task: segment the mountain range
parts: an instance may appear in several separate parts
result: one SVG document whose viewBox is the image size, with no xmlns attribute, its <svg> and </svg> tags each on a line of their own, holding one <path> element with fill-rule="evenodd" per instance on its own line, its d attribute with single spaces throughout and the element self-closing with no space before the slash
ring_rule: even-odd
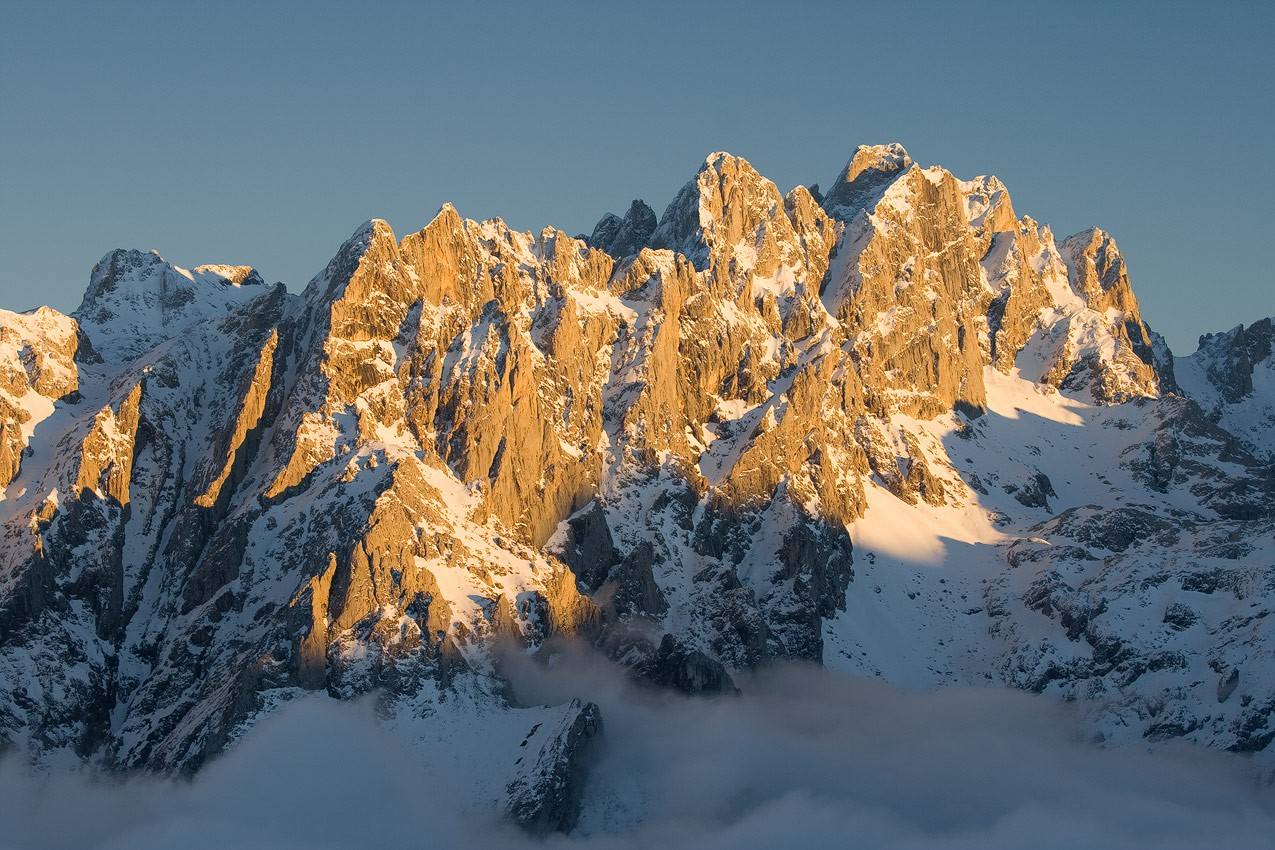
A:
<svg viewBox="0 0 1275 850">
<path fill-rule="evenodd" d="M 1270 317 L 1202 338 L 1194 355 L 1177 357 L 1142 318 L 1124 257 L 1111 234 L 1095 227 L 1064 238 L 1017 210 L 997 177 L 959 178 L 892 145 L 859 146 L 826 190 L 800 185 L 785 194 L 742 158 L 713 152 L 660 216 L 639 199 L 583 236 L 465 219 L 451 205 L 401 240 L 381 219 L 362 224 L 300 293 L 267 282 L 251 266 L 177 266 L 152 251 L 112 250 L 93 269 L 79 309 L 0 313 L 0 744 L 38 765 L 85 763 L 105 769 L 192 774 L 282 705 L 317 691 L 345 701 L 370 694 L 385 725 L 410 741 L 447 740 L 474 791 L 534 833 L 571 830 L 588 793 L 587 751 L 606 744 L 606 717 L 592 701 L 526 705 L 508 687 L 511 658 L 551 663 L 564 643 L 585 644 L 651 688 L 730 700 L 743 673 L 777 662 L 802 662 L 911 687 L 1004 685 L 1080 705 L 1093 738 L 1108 747 L 1179 739 L 1244 755 L 1269 775 L 1275 770 L 1275 331 Z"/>
</svg>

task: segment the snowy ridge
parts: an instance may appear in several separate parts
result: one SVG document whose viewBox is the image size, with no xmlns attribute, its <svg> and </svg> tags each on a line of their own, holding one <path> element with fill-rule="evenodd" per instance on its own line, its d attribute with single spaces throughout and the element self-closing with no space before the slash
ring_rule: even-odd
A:
<svg viewBox="0 0 1275 850">
<path fill-rule="evenodd" d="M 99 355 L 111 362 L 123 362 L 136 357 L 202 320 L 222 314 L 233 305 L 242 304 L 264 292 L 267 286 L 254 269 L 247 266 L 202 265 L 190 270 L 168 263 L 156 252 L 116 250 L 108 254 L 94 267 L 88 290 L 74 316 Z"/>
<path fill-rule="evenodd" d="M 1271 461 L 1275 461 L 1275 356 L 1272 352 L 1272 318 L 1265 318 L 1246 328 L 1242 325 L 1226 332 L 1201 336 L 1199 349 L 1192 355 L 1173 359 L 1174 371 L 1182 391 L 1193 399 L 1218 423 L 1241 440 L 1247 449 Z"/>
</svg>

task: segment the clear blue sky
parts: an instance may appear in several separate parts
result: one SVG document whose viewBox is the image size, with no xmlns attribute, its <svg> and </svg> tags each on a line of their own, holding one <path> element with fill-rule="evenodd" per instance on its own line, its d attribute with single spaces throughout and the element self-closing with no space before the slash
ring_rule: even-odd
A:
<svg viewBox="0 0 1275 850">
<path fill-rule="evenodd" d="M 1196 335 L 1275 313 L 1275 12 L 1271 3 L 934 4 L 736 3 L 74 3 L 0 1 L 0 306 L 75 308 L 94 262 L 114 246 L 154 248 L 176 263 L 247 262 L 297 292 L 363 219 L 386 217 L 400 235 L 422 226 L 446 199 L 471 218 L 500 215 L 517 228 L 587 231 L 601 214 L 642 196 L 660 212 L 709 151 L 724 149 L 746 157 L 785 190 L 797 183 L 828 183 L 857 143 L 899 140 L 922 164 L 941 163 L 963 177 L 992 172 L 1007 182 L 1019 212 L 1051 224 L 1061 236 L 1095 223 L 1113 232 L 1126 255 L 1146 317 L 1182 355 L 1194 349 Z"/>
</svg>

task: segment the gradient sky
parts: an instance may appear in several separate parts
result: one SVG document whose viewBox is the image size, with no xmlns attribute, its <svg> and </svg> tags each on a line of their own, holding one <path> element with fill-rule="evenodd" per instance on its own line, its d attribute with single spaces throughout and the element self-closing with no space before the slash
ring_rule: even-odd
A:
<svg viewBox="0 0 1275 850">
<path fill-rule="evenodd" d="M 828 183 L 858 143 L 900 140 L 921 164 L 941 163 L 962 177 L 994 172 L 1008 184 L 1018 212 L 1052 225 L 1059 237 L 1095 223 L 1113 232 L 1126 257 L 1146 318 L 1181 355 L 1194 350 L 1197 335 L 1275 313 L 1275 60 L 1275 3 L 940 4 L 730 3 L 73 3 L 0 1 L 0 305 L 19 310 L 45 302 L 65 311 L 77 306 L 93 263 L 114 246 L 155 248 L 174 263 L 246 262 L 298 292 L 361 221 L 387 218 L 400 236 L 424 225 L 446 199 L 473 219 L 499 215 L 517 228 L 588 231 L 600 215 L 642 196 L 659 212 L 712 150 L 743 155 L 785 190 L 798 183 Z"/>
</svg>

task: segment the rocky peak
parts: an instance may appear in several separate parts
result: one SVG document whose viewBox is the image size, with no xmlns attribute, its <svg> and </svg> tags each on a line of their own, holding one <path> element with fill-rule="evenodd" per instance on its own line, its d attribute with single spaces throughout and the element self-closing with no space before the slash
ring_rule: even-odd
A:
<svg viewBox="0 0 1275 850">
<path fill-rule="evenodd" d="M 657 225 L 657 218 L 653 210 L 642 200 L 634 199 L 623 218 L 611 213 L 604 215 L 596 225 L 591 235 L 584 240 L 591 246 L 618 258 L 634 255 L 647 244 Z"/>
<path fill-rule="evenodd" d="M 1069 267 L 1073 288 L 1092 310 L 1101 312 L 1113 308 L 1134 317 L 1138 317 L 1138 306 L 1130 284 L 1125 262 L 1112 236 L 1099 227 L 1092 227 L 1066 238 L 1060 247 L 1063 256 Z"/>
<path fill-rule="evenodd" d="M 1197 352 L 1189 356 L 1173 359 L 1173 367 L 1180 389 L 1199 404 L 1209 417 L 1236 435 L 1247 449 L 1269 461 L 1275 461 L 1275 320 L 1269 317 L 1224 332 L 1201 335 Z"/>
<path fill-rule="evenodd" d="M 966 212 L 970 225 L 985 250 L 995 234 L 1018 229 L 1019 223 L 1008 190 L 1002 181 L 994 176 L 980 176 L 960 184 L 966 203 Z"/>
<path fill-rule="evenodd" d="M 852 183 L 856 181 L 867 172 L 890 174 L 904 170 L 912 164 L 911 157 L 900 143 L 890 143 L 882 145 L 859 145 L 848 164 L 843 175 L 845 180 Z"/>
<path fill-rule="evenodd" d="M 1141 396 L 1153 397 L 1175 386 L 1171 360 L 1159 338 L 1143 323 L 1123 258 L 1113 238 L 1100 228 L 1092 227 L 1065 239 L 1058 249 L 1066 268 L 1071 291 L 1085 305 L 1083 310 L 1068 309 L 1067 338 L 1045 380 L 1066 389 L 1086 392 L 1099 403 L 1117 403 Z"/>
<path fill-rule="evenodd" d="M 123 363 L 198 322 L 216 316 L 267 292 L 267 285 L 257 272 L 250 266 L 202 265 L 190 270 L 171 264 L 156 252 L 118 249 L 107 254 L 95 265 L 81 305 L 72 315 L 78 321 L 94 350 L 108 361 Z"/>
<path fill-rule="evenodd" d="M 191 270 L 194 276 L 205 279 L 224 281 L 235 286 L 265 286 L 266 282 L 252 266 L 242 265 L 202 264 Z"/>
<path fill-rule="evenodd" d="M 704 282 L 719 294 L 752 312 L 768 297 L 785 299 L 774 310 L 775 319 L 786 321 L 797 286 L 812 295 L 824 274 L 836 237 L 835 226 L 804 187 L 797 187 L 785 197 L 745 159 L 717 151 L 708 157 L 694 179 L 686 184 L 666 210 L 650 240 L 651 247 L 669 249 L 690 259 L 697 271 L 707 272 Z"/>
<path fill-rule="evenodd" d="M 883 413 L 895 407 L 926 418 L 959 405 L 971 410 L 981 409 L 985 399 L 980 344 L 990 295 L 979 269 L 980 252 L 969 224 L 962 187 L 951 174 L 940 168 L 889 171 L 907 158 L 901 147 L 887 146 L 856 171 L 854 179 L 838 183 L 825 206 L 844 217 L 846 198 L 853 197 L 864 213 L 849 220 L 821 295 L 826 309 L 842 323 L 851 339 L 870 404 Z M 873 192 L 866 191 L 864 181 L 872 184 Z M 863 147 L 855 157 L 864 160 Z"/>
<path fill-rule="evenodd" d="M 47 306 L 23 314 L 0 310 L 0 491 L 17 475 L 26 449 L 37 425 L 52 413 L 55 401 L 75 398 L 78 390 L 79 377 L 76 359 L 80 341 L 78 328 L 74 320 Z"/>
<path fill-rule="evenodd" d="M 1256 367 L 1271 356 L 1274 335 L 1272 318 L 1264 318 L 1248 326 L 1240 325 L 1228 331 L 1202 335 L 1199 340 L 1198 350 L 1207 375 L 1217 388 L 1222 402 L 1237 403 L 1252 393 L 1254 389 L 1253 377 Z"/>
<path fill-rule="evenodd" d="M 686 256 L 701 270 L 707 267 L 711 255 L 733 246 L 743 235 L 743 219 L 758 208 L 782 207 L 782 198 L 774 184 L 764 178 L 743 158 L 719 151 L 709 155 L 694 178 L 685 185 L 666 209 L 650 239 L 651 247 L 669 249 Z"/>
<path fill-rule="evenodd" d="M 895 143 L 881 145 L 860 145 L 834 181 L 823 202 L 824 208 L 836 218 L 849 219 L 860 210 L 870 205 L 875 197 L 896 177 L 914 164 L 903 145 Z"/>
<path fill-rule="evenodd" d="M 347 284 L 364 256 L 375 245 L 398 244 L 393 232 L 388 222 L 382 219 L 370 219 L 360 224 L 339 248 L 322 272 L 311 280 L 305 290 L 304 295 L 306 302 L 329 301 L 341 295 L 341 287 Z M 442 218 L 450 205 L 445 205 L 437 217 Z"/>
</svg>

